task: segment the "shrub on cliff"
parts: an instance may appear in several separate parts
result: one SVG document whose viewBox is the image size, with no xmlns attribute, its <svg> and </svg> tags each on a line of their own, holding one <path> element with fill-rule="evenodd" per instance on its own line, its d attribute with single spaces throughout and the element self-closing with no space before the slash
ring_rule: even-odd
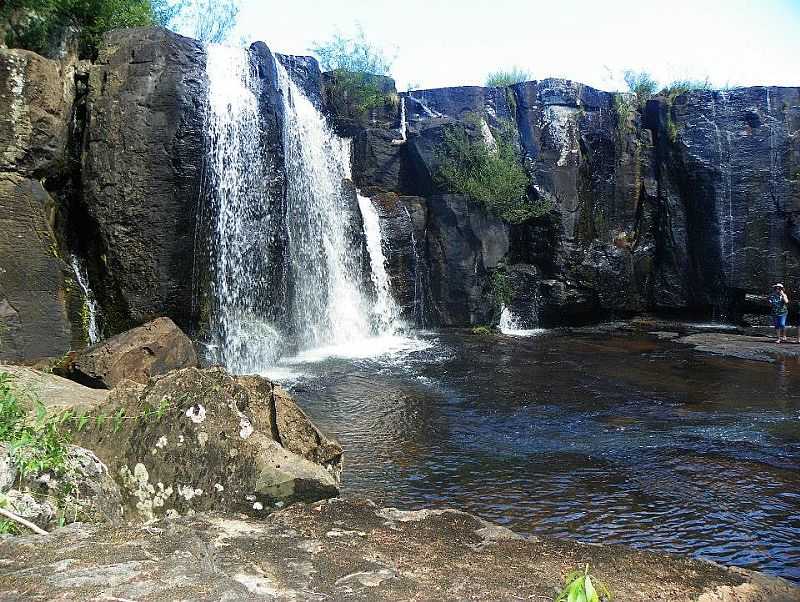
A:
<svg viewBox="0 0 800 602">
<path fill-rule="evenodd" d="M 503 87 L 531 80 L 532 76 L 529 71 L 516 66 L 510 69 L 491 72 L 487 75 L 485 83 L 486 87 Z"/>
<path fill-rule="evenodd" d="M 7 23 L 6 44 L 10 47 L 20 47 L 44 54 L 72 27 L 79 33 L 79 53 L 82 58 L 95 58 L 97 46 L 103 34 L 111 29 L 151 25 L 153 21 L 150 0 L 9 0 L 0 9 L 0 19 Z"/>
<path fill-rule="evenodd" d="M 643 107 L 646 102 L 654 95 L 658 88 L 658 84 L 648 72 L 639 72 L 627 69 L 624 73 L 624 80 L 628 87 L 629 91 L 636 95 L 639 106 Z"/>
<path fill-rule="evenodd" d="M 464 124 L 454 124 L 446 128 L 437 155 L 438 168 L 434 176 L 437 185 L 447 191 L 464 195 L 485 205 L 489 211 L 511 223 L 519 223 L 547 213 L 550 207 L 543 203 L 531 201 L 526 194 L 530 180 L 521 163 L 518 151 L 513 142 L 513 127 L 509 123 L 500 130 L 493 131 L 494 143 L 491 147 L 482 136 L 472 136 Z M 473 123 L 473 127 L 480 128 L 479 124 Z"/>
<path fill-rule="evenodd" d="M 380 78 L 374 76 L 390 76 L 390 71 L 393 60 L 380 48 L 368 40 L 362 28 L 358 26 L 352 38 L 336 32 L 328 41 L 315 43 L 311 50 L 316 55 L 323 70 L 332 72 L 333 76 L 328 92 L 334 105 L 349 108 L 357 115 L 361 115 L 390 101 L 379 85 Z"/>
</svg>

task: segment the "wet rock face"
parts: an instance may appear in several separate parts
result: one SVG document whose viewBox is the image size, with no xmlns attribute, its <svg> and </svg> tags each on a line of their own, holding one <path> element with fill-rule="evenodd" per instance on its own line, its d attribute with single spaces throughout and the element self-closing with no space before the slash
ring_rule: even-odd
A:
<svg viewBox="0 0 800 602">
<path fill-rule="evenodd" d="M 476 600 L 555 599 L 566 573 L 587 563 L 618 599 L 633 602 L 651 602 L 655 600 L 718 602 L 798 601 L 798 590 L 784 580 L 703 562 L 614 547 L 590 546 L 568 541 L 528 538 L 464 513 L 444 510 L 401 511 L 393 508 L 380 509 L 367 501 L 333 500 L 309 505 L 296 505 L 258 520 L 235 516 L 203 515 L 161 521 L 146 528 L 123 526 L 113 530 L 94 526 L 64 528 L 45 538 L 23 537 L 0 539 L 0 588 L 12 597 L 24 593 L 25 598 L 44 599 L 64 598 L 278 600 Z"/>
<path fill-rule="evenodd" d="M 97 62 L 90 69 L 87 109 L 88 114 L 83 162 L 84 204 L 96 227 L 97 243 L 85 253 L 90 257 L 104 256 L 104 262 L 89 271 L 100 275 L 95 292 L 115 333 L 159 316 L 169 316 L 182 326 L 189 326 L 192 308 L 192 282 L 196 213 L 201 184 L 206 96 L 205 55 L 201 44 L 160 28 L 117 30 L 106 35 Z"/>
<path fill-rule="evenodd" d="M 686 248 L 667 247 L 672 259 L 672 272 L 687 282 L 689 302 L 724 304 L 726 294 L 741 304 L 746 293 L 760 294 L 776 281 L 787 281 L 788 290 L 797 290 L 800 285 L 797 274 L 800 263 L 797 232 L 800 188 L 800 89 L 764 87 L 717 91 L 701 91 L 680 95 L 670 107 L 663 102 L 651 101 L 647 115 L 653 119 L 659 145 L 659 174 L 664 183 L 659 200 L 676 225 L 671 232 Z M 669 238 L 658 241 L 667 245 Z"/>
<path fill-rule="evenodd" d="M 0 360 L 18 360 L 63 354 L 70 346 L 72 327 L 68 315 L 68 306 L 73 290 L 64 262 L 58 257 L 59 248 L 55 232 L 56 201 L 44 185 L 47 177 L 57 179 L 65 168 L 68 127 L 73 99 L 72 68 L 27 51 L 0 49 L 0 233 Z"/>
<path fill-rule="evenodd" d="M 386 146 L 396 132 L 394 124 L 385 126 L 381 135 L 368 129 L 357 137 L 354 177 L 365 186 L 426 197 L 429 229 L 447 229 L 433 199 L 441 194 L 434 177 L 444 128 L 458 122 L 471 131 L 479 119 L 494 128 L 511 122 L 531 180 L 530 196 L 553 206 L 545 217 L 510 227 L 509 253 L 502 263 L 529 267 L 538 274 L 533 290 L 515 290 L 512 305 L 525 315 L 539 314 L 544 325 L 663 309 L 710 313 L 712 306 L 735 315 L 741 312 L 745 294 L 758 294 L 776 280 L 788 280 L 791 289 L 800 287 L 795 280 L 800 255 L 796 199 L 800 193 L 800 90 L 793 88 L 752 88 L 721 92 L 691 92 L 671 101 L 665 98 L 653 100 L 641 113 L 630 96 L 616 96 L 567 80 L 549 79 L 496 89 L 470 87 L 410 92 L 404 96 L 409 140 L 401 146 Z M 424 257 L 432 273 L 431 296 L 452 288 L 470 297 L 474 282 L 436 269 L 436 257 Z M 440 312 L 433 319 L 443 325 L 463 324 L 486 315 Z M 469 234 L 482 241 L 485 234 L 474 230 Z M 542 306 L 526 306 L 535 298 Z"/>
<path fill-rule="evenodd" d="M 161 375 L 173 370 L 198 366 L 198 359 L 191 340 L 168 318 L 160 318 L 152 322 L 115 336 L 89 348 L 74 353 L 65 366 L 60 368 L 64 376 L 94 388 L 112 388 L 125 379 L 144 384 L 152 377 Z"/>
<path fill-rule="evenodd" d="M 82 444 L 94 450 L 107 464 L 120 485 L 128 511 L 143 518 L 204 510 L 229 510 L 261 515 L 275 503 L 299 500 L 314 500 L 337 495 L 341 470 L 342 449 L 336 442 L 324 436 L 286 393 L 261 377 L 233 377 L 220 368 L 202 370 L 190 367 L 153 379 L 146 386 L 126 381 L 112 391 L 105 406 L 97 411 L 107 415 L 106 426 L 75 434 Z"/>
</svg>

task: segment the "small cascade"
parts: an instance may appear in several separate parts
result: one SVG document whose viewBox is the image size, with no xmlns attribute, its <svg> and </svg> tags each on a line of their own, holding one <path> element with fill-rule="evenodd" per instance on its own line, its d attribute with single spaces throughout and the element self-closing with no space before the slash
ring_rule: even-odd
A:
<svg viewBox="0 0 800 602">
<path fill-rule="evenodd" d="M 82 315 L 85 325 L 88 342 L 91 346 L 102 340 L 102 331 L 100 323 L 100 312 L 98 304 L 89 284 L 88 275 L 84 266 L 80 260 L 76 255 L 71 255 L 70 262 L 72 268 L 77 282 L 81 289 L 83 294 L 85 311 Z"/>
<path fill-rule="evenodd" d="M 386 267 L 386 260 L 383 250 L 379 216 L 371 200 L 367 197 L 358 194 L 358 201 L 363 220 L 367 249 L 370 261 L 372 283 L 375 289 L 376 298 L 372 311 L 374 317 L 373 322 L 379 332 L 390 334 L 397 330 L 400 311 L 391 293 L 389 276 Z"/>
<path fill-rule="evenodd" d="M 400 99 L 400 139 L 396 139 L 392 140 L 392 145 L 399 145 L 403 144 L 407 142 L 407 122 L 406 107 L 405 98 L 403 95 Z"/>
<path fill-rule="evenodd" d="M 514 315 L 511 309 L 507 306 L 502 306 L 499 327 L 500 332 L 505 335 L 523 337 L 534 336 L 546 332 L 545 329 L 536 328 L 532 329 L 525 329 L 518 317 Z"/>
<path fill-rule="evenodd" d="M 271 205 L 263 182 L 267 169 L 261 151 L 261 129 L 258 104 L 259 83 L 247 50 L 214 45 L 207 47 L 207 70 L 209 85 L 207 132 L 210 143 L 207 159 L 206 185 L 215 222 L 210 236 L 213 302 L 210 315 L 211 341 L 210 349 L 214 359 L 236 374 L 257 372 L 276 357 L 283 338 L 276 327 L 267 319 L 272 280 L 268 255 Z"/>
<path fill-rule="evenodd" d="M 427 117 L 434 118 L 441 118 L 446 117 L 437 111 L 432 110 L 426 103 L 424 99 L 414 96 L 412 92 L 408 92 L 409 96 L 420 107 Z"/>
</svg>

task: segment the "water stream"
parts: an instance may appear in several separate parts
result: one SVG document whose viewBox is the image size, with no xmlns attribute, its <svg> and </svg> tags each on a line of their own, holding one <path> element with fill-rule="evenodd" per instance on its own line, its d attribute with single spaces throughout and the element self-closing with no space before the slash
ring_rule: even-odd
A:
<svg viewBox="0 0 800 602">
<path fill-rule="evenodd" d="M 380 504 L 406 508 L 458 508 L 525 532 L 684 554 L 765 571 L 800 581 L 800 365 L 737 361 L 705 355 L 657 338 L 541 332 L 535 337 L 473 335 L 443 332 L 419 335 L 429 346 L 374 358 L 328 358 L 294 365 L 303 375 L 289 384 L 294 395 L 319 426 L 338 437 L 345 449 L 344 496 L 367 496 Z"/>
</svg>

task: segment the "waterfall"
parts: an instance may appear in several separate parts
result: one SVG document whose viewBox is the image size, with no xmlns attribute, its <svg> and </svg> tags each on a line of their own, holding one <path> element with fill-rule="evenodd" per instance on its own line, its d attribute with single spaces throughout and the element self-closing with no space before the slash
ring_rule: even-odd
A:
<svg viewBox="0 0 800 602">
<path fill-rule="evenodd" d="M 372 332 L 369 316 L 370 305 L 362 282 L 361 222 L 357 201 L 350 185 L 350 142 L 335 135 L 322 116 L 296 84 L 292 82 L 283 66 L 278 63 L 278 78 L 284 104 L 284 152 L 286 165 L 288 254 L 293 292 L 291 306 L 293 330 L 302 348 L 342 344 L 365 338 Z"/>
<path fill-rule="evenodd" d="M 89 345 L 94 345 L 103 339 L 99 321 L 100 311 L 95 297 L 90 287 L 87 273 L 80 259 L 75 255 L 71 255 L 70 259 L 70 263 L 75 275 L 76 280 L 82 291 L 84 300 L 84 311 L 81 316 L 85 323 L 87 337 Z"/>
<path fill-rule="evenodd" d="M 258 92 L 260 84 L 246 50 L 210 45 L 207 50 L 207 70 L 209 86 L 207 129 L 210 145 L 207 157 L 207 186 L 215 222 L 210 235 L 213 304 L 210 317 L 212 358 L 236 373 L 256 372 L 276 358 L 284 337 L 267 317 L 271 288 L 271 268 L 267 252 L 270 235 L 270 200 L 263 180 L 268 172 L 261 150 Z"/>
<path fill-rule="evenodd" d="M 370 261 L 372 283 L 375 289 L 376 299 L 373 308 L 374 322 L 379 330 L 384 333 L 392 333 L 397 330 L 400 311 L 391 293 L 389 276 L 386 267 L 386 260 L 383 250 L 380 220 L 371 199 L 358 194 L 358 201 L 363 220 L 367 249 Z"/>
<path fill-rule="evenodd" d="M 209 87 L 205 191 L 212 223 L 207 228 L 211 271 L 208 349 L 212 358 L 234 373 L 262 373 L 287 360 L 285 354 L 340 347 L 344 352 L 377 348 L 360 344 L 376 335 L 396 333 L 399 312 L 390 292 L 378 216 L 370 200 L 357 195 L 351 181 L 351 141 L 337 136 L 311 101 L 292 80 L 278 60 L 276 89 L 264 89 L 248 51 L 218 46 L 208 46 L 207 69 Z M 283 185 L 280 194 L 272 191 L 273 160 L 266 156 L 259 102 L 264 94 L 279 94 L 282 105 Z"/>
</svg>

